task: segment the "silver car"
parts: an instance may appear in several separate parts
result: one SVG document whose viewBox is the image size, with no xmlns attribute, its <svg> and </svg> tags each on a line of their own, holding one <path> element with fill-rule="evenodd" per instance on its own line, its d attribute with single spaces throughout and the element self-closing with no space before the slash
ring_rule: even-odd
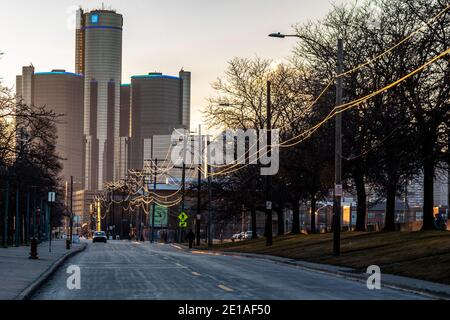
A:
<svg viewBox="0 0 450 320">
<path fill-rule="evenodd" d="M 93 243 L 98 242 L 102 242 L 107 243 L 107 237 L 105 232 L 103 231 L 95 231 L 93 237 Z"/>
</svg>

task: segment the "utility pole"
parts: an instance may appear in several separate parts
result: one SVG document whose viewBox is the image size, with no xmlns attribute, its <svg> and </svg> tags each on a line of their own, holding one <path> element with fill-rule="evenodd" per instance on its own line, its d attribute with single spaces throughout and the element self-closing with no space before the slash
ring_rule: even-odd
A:
<svg viewBox="0 0 450 320">
<path fill-rule="evenodd" d="M 115 239 L 116 235 L 116 228 L 115 219 L 114 214 L 115 216 L 114 205 L 114 190 L 115 188 L 113 184 L 112 197 L 112 202 L 111 204 L 112 208 L 111 212 L 112 220 L 112 224 L 111 224 L 113 229 L 112 230 L 113 239 Z M 144 179 L 145 181 L 145 178 Z"/>
<path fill-rule="evenodd" d="M 199 161 L 200 159 L 198 166 L 198 179 L 197 200 L 197 224 L 196 226 L 197 246 L 200 246 L 200 242 L 201 236 L 200 232 L 201 212 L 201 169 L 203 157 L 202 141 L 201 125 L 199 125 L 198 137 L 199 153 Z"/>
<path fill-rule="evenodd" d="M 71 247 L 72 241 L 72 237 L 73 219 L 73 176 L 71 176 L 70 181 L 71 185 L 70 198 L 70 214 L 69 235 L 69 239 L 66 244 L 66 249 L 70 249 Z"/>
<path fill-rule="evenodd" d="M 201 211 L 201 166 L 199 163 L 198 168 L 198 176 L 197 181 L 198 186 L 197 189 L 197 205 L 196 234 L 196 245 L 200 247 L 200 231 Z"/>
<path fill-rule="evenodd" d="M 213 234 L 212 213 L 212 187 L 211 168 L 209 164 L 210 158 L 211 160 L 210 147 L 210 136 L 208 135 L 206 148 L 207 146 L 207 156 L 206 161 L 207 171 L 208 193 L 208 247 L 212 247 L 213 243 Z"/>
<path fill-rule="evenodd" d="M 334 200 L 334 218 L 333 241 L 333 255 L 340 255 L 341 208 L 342 186 L 341 176 L 342 160 L 341 156 L 342 150 L 342 118 L 341 113 L 338 113 L 335 118 L 335 177 Z M 343 40 L 338 38 L 337 70 L 337 74 L 341 75 L 343 71 Z M 342 105 L 343 80 L 343 76 L 338 76 L 336 86 L 336 106 Z"/>
<path fill-rule="evenodd" d="M 154 230 L 155 218 L 155 214 L 156 206 L 155 199 L 153 199 L 152 208 L 152 217 L 151 236 L 151 241 L 153 244 L 154 240 Z M 154 179 L 153 190 L 154 194 L 156 193 L 157 177 L 157 171 L 158 167 L 157 166 L 158 160 L 159 159 L 155 158 L 155 162 Z"/>
<path fill-rule="evenodd" d="M 25 243 L 27 246 L 29 241 L 30 235 L 30 195 L 29 188 L 27 189 L 26 200 L 26 206 L 25 225 L 25 235 L 24 240 L 25 238 Z"/>
<path fill-rule="evenodd" d="M 14 223 L 15 233 L 14 235 L 15 239 L 15 246 L 18 247 L 19 245 L 19 234 L 20 228 L 19 209 L 19 197 L 20 193 L 19 191 L 19 187 L 17 184 L 16 191 L 16 198 L 15 219 Z"/>
<path fill-rule="evenodd" d="M 4 217 L 4 221 L 3 240 L 2 238 L 3 246 L 5 249 L 8 245 L 8 225 L 9 205 L 9 189 L 10 185 L 9 178 L 8 176 L 6 184 L 5 198 Z"/>
<path fill-rule="evenodd" d="M 266 246 L 271 246 L 273 241 L 272 240 L 272 189 L 271 191 L 272 183 L 272 179 L 271 175 L 266 175 L 265 179 L 265 183 L 266 213 Z M 267 154 L 270 159 L 271 156 L 271 82 L 267 80 Z"/>
<path fill-rule="evenodd" d="M 185 175 L 186 165 L 185 167 L 185 162 L 183 162 L 182 169 L 182 193 L 181 208 L 181 212 L 184 212 L 185 210 L 185 179 L 186 179 Z"/>
</svg>

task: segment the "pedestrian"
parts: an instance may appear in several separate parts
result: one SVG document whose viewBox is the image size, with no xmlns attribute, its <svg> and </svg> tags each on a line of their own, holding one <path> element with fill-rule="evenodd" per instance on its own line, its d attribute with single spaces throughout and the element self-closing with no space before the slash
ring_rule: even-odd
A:
<svg viewBox="0 0 450 320">
<path fill-rule="evenodd" d="M 189 232 L 186 237 L 188 239 L 189 243 L 189 248 L 192 248 L 193 246 L 193 242 L 195 238 L 195 234 L 192 231 L 192 229 L 190 229 Z"/>
</svg>

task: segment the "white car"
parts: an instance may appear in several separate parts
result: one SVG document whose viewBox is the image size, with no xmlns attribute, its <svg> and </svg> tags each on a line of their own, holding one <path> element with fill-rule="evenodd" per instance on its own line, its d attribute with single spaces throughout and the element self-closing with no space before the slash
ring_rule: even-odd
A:
<svg viewBox="0 0 450 320">
<path fill-rule="evenodd" d="M 237 234 L 233 234 L 231 238 L 232 241 L 239 239 L 240 239 L 241 234 L 239 233 L 235 233 Z"/>
<path fill-rule="evenodd" d="M 247 231 L 247 233 L 246 231 L 243 239 L 252 239 L 253 237 L 253 232 L 251 231 Z"/>
</svg>

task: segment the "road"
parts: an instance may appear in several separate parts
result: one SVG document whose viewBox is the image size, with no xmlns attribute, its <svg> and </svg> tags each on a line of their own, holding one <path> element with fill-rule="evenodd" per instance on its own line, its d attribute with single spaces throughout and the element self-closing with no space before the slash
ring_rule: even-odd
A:
<svg viewBox="0 0 450 320">
<path fill-rule="evenodd" d="M 380 290 L 368 290 L 364 283 L 359 282 L 269 261 L 264 259 L 254 259 L 245 257 L 203 254 L 199 251 L 188 252 L 168 245 L 130 242 L 126 241 L 110 241 L 106 244 L 100 243 L 90 244 L 86 250 L 69 259 L 34 296 L 33 299 L 65 300 L 70 299 L 178 299 L 182 300 L 203 299 L 209 300 L 222 299 L 347 299 L 423 299 L 424 297 L 408 292 L 384 288 Z M 70 265 L 79 265 L 81 272 L 81 289 L 69 290 L 65 284 L 69 275 L 65 272 Z"/>
</svg>

